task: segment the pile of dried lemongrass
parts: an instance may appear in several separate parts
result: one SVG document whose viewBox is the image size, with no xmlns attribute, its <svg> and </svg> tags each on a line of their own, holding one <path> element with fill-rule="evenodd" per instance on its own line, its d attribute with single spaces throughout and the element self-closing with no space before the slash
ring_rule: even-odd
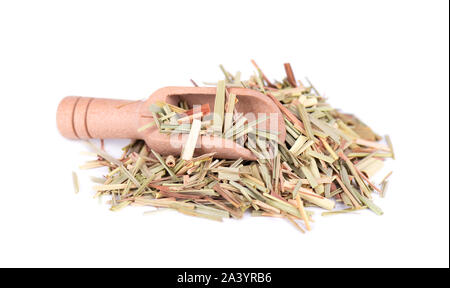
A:
<svg viewBox="0 0 450 288">
<path fill-rule="evenodd" d="M 250 210 L 252 216 L 267 216 L 285 218 L 301 231 L 310 230 L 313 213 L 305 208 L 317 207 L 327 210 L 323 215 L 351 212 L 362 209 L 369 209 L 380 216 L 384 212 L 372 202 L 372 192 L 384 196 L 390 173 L 380 182 L 380 188 L 369 179 L 381 169 L 386 158 L 395 158 L 389 136 L 385 137 L 387 145 L 377 142 L 382 139 L 354 116 L 341 113 L 329 106 L 312 84 L 306 85 L 295 79 L 289 64 L 284 64 L 287 76 L 282 82 L 270 82 L 253 60 L 252 62 L 258 73 L 245 82 L 240 79 L 240 73 L 233 75 L 221 67 L 226 79 L 217 83 L 218 96 L 227 98 L 226 105 L 216 105 L 215 110 L 222 109 L 232 111 L 237 100 L 235 95 L 225 93 L 227 87 L 244 87 L 257 90 L 269 96 L 281 110 L 285 121 L 287 134 L 285 143 L 278 143 L 276 135 L 254 128 L 265 118 L 250 122 L 236 115 L 225 117 L 220 130 L 211 117 L 209 106 L 205 105 L 195 111 L 181 101 L 179 107 L 162 103 L 150 107 L 154 121 L 141 130 L 156 124 L 161 133 L 188 133 L 190 137 L 180 159 L 173 156 L 164 157 L 147 147 L 143 141 L 133 141 L 123 149 L 122 157 L 115 159 L 99 148 L 91 144 L 98 158 L 80 167 L 86 169 L 108 166 L 109 172 L 104 179 L 92 178 L 99 185 L 93 186 L 97 197 L 107 195 L 111 197 L 111 210 L 116 211 L 128 206 L 153 206 L 159 210 L 170 208 L 185 214 L 221 221 L 225 217 L 241 218 L 246 210 Z M 257 161 L 215 159 L 213 153 L 193 158 L 194 147 L 197 137 L 209 133 L 219 135 L 231 139 L 248 148 L 258 157 Z M 342 209 L 336 209 L 337 202 Z"/>
</svg>

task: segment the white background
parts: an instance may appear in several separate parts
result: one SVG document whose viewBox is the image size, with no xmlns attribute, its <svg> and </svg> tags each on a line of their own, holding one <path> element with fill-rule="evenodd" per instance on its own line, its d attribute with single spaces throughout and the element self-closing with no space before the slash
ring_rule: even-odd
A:
<svg viewBox="0 0 450 288">
<path fill-rule="evenodd" d="M 0 115 L 1 135 L 0 180 L 0 267 L 70 267 L 74 266 L 167 267 L 449 267 L 449 133 L 449 35 L 448 1 L 83 1 L 0 1 Z M 89 176 L 100 172 L 79 172 L 81 193 L 74 195 L 70 173 L 89 158 L 79 154 L 87 149 L 80 143 L 63 139 L 56 130 L 55 115 L 58 102 L 67 95 L 136 99 L 146 98 L 158 88 L 169 85 L 191 85 L 189 80 L 214 81 L 222 77 L 218 63 L 233 71 L 241 70 L 247 78 L 254 70 L 250 62 L 253 57 L 271 79 L 284 77 L 283 62 L 290 62 L 297 78 L 308 77 L 330 100 L 332 105 L 357 114 L 380 134 L 391 134 L 398 159 L 390 162 L 380 177 L 394 169 L 387 198 L 375 200 L 386 212 L 380 218 L 368 211 L 357 214 L 328 217 L 316 216 L 313 231 L 303 235 L 285 220 L 247 217 L 241 221 L 233 220 L 218 223 L 169 212 L 146 216 L 141 213 L 149 209 L 129 208 L 117 213 L 110 212 L 107 205 L 94 200 Z M 115 155 L 126 141 L 106 142 L 107 150 Z"/>
</svg>

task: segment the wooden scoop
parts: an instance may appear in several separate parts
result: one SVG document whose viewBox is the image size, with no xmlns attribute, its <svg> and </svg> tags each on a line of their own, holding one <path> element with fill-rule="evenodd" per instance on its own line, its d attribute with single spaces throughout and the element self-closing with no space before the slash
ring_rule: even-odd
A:
<svg viewBox="0 0 450 288">
<path fill-rule="evenodd" d="M 159 101 L 178 106 L 179 101 L 186 101 L 190 107 L 208 103 L 213 112 L 216 92 L 216 87 L 166 87 L 158 90 L 145 101 L 120 100 L 70 96 L 63 99 L 60 103 L 57 110 L 57 125 L 60 132 L 63 136 L 72 139 L 96 139 L 120 138 L 143 139 L 149 147 L 163 155 L 180 155 L 184 144 L 181 135 L 175 136 L 160 133 L 156 126 L 138 132 L 139 128 L 153 121 L 149 108 L 151 104 Z M 284 119 L 277 106 L 265 95 L 254 90 L 242 88 L 229 88 L 227 92 L 236 94 L 238 101 L 235 107 L 237 111 L 244 114 L 251 113 L 261 116 L 259 113 L 269 114 L 270 118 L 257 126 L 266 129 L 276 130 L 280 142 L 284 143 L 286 134 Z M 200 148 L 195 149 L 195 154 L 199 155 L 207 153 L 216 152 L 215 157 L 227 159 L 237 159 L 241 157 L 248 160 L 256 160 L 252 152 L 231 140 L 209 135 L 199 137 Z M 270 126 L 270 121 L 274 121 Z"/>
</svg>

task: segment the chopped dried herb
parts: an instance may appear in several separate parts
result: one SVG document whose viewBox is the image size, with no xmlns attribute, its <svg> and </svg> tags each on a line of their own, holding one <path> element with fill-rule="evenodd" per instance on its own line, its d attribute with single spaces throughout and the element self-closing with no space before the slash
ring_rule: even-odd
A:
<svg viewBox="0 0 450 288">
<path fill-rule="evenodd" d="M 312 213 L 308 208 L 313 207 L 328 210 L 321 215 L 333 215 L 369 209 L 380 216 L 384 212 L 371 200 L 373 191 L 377 191 L 384 198 L 390 173 L 382 180 L 379 188 L 369 179 L 383 167 L 385 158 L 395 158 L 390 136 L 385 137 L 387 145 L 377 142 L 382 139 L 355 116 L 342 113 L 330 106 L 309 81 L 307 86 L 295 79 L 290 63 L 285 63 L 286 78 L 282 81 L 270 81 L 257 64 L 252 60 L 257 73 L 244 82 L 240 73 L 230 73 L 221 65 L 225 80 L 218 80 L 213 112 L 207 104 L 191 107 L 182 99 L 178 106 L 161 102 L 150 105 L 149 110 L 152 115 L 152 121 L 141 127 L 139 132 L 156 125 L 160 133 L 170 134 L 177 133 L 188 134 L 180 158 L 173 155 L 163 156 L 147 147 L 143 141 L 133 141 L 124 148 L 122 158 L 116 159 L 89 142 L 96 158 L 82 165 L 82 170 L 104 167 L 108 169 L 104 179 L 93 178 L 95 197 L 106 195 L 111 197 L 111 211 L 117 211 L 129 206 L 150 206 L 163 209 L 172 209 L 184 214 L 219 221 L 231 217 L 240 219 L 248 209 L 255 216 L 268 216 L 286 219 L 302 232 L 311 231 Z M 277 105 L 283 115 L 286 126 L 286 141 L 279 144 L 277 132 L 260 129 L 257 125 L 268 118 L 262 117 L 250 121 L 235 110 L 240 97 L 227 91 L 227 87 L 244 87 L 262 92 Z M 252 151 L 258 159 L 257 161 L 215 159 L 213 153 L 193 157 L 198 139 L 201 135 L 213 135 L 232 140 Z M 77 175 L 73 172 L 73 181 L 75 193 L 79 190 Z M 337 202 L 347 205 L 346 209 L 334 210 Z M 192 80 L 193 86 L 199 86 Z"/>
</svg>

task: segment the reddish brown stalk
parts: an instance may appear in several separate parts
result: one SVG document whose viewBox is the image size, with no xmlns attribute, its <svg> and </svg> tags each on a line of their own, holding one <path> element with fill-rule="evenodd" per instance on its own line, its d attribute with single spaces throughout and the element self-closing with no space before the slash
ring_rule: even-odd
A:
<svg viewBox="0 0 450 288">
<path fill-rule="evenodd" d="M 300 227 L 295 221 L 292 217 L 285 213 L 282 213 L 285 218 L 294 225 L 297 229 L 303 233 L 305 233 L 305 230 Z"/>
<path fill-rule="evenodd" d="M 300 132 L 306 135 L 306 131 L 303 124 L 289 109 L 282 105 L 282 103 L 274 96 L 270 93 L 268 92 L 267 94 L 271 99 L 278 107 L 281 111 L 293 124 Z"/>
<path fill-rule="evenodd" d="M 375 148 L 368 148 L 354 147 L 356 148 L 352 149 L 352 152 L 370 153 L 377 151 L 379 150 Z"/>
<path fill-rule="evenodd" d="M 335 182 L 331 183 L 331 192 L 335 191 L 337 188 L 336 184 L 334 183 Z"/>
<path fill-rule="evenodd" d="M 187 114 L 185 115 L 190 116 L 197 113 L 203 113 L 203 115 L 206 115 L 210 113 L 210 107 L 208 103 L 206 104 L 204 104 L 199 107 L 196 107 L 187 111 L 184 113 L 182 114 Z"/>
<path fill-rule="evenodd" d="M 300 196 L 299 192 L 296 196 L 296 199 L 297 207 L 304 222 L 307 230 L 310 231 L 311 229 L 309 224 L 308 217 L 305 210 L 304 209 L 303 202 L 300 197 Z"/>
<path fill-rule="evenodd" d="M 190 82 L 196 87 L 198 87 L 197 83 L 192 79 L 190 79 Z"/>
<path fill-rule="evenodd" d="M 318 143 L 314 143 L 313 146 L 316 151 L 316 152 L 323 153 L 325 149 L 325 148 L 322 142 L 316 142 Z M 318 138 L 322 141 L 324 141 L 322 137 Z"/>
<path fill-rule="evenodd" d="M 347 141 L 341 137 L 341 142 L 339 148 L 343 150 L 344 150 L 345 147 L 347 143 Z M 336 152 L 336 149 L 335 150 Z"/>
<path fill-rule="evenodd" d="M 259 72 L 260 72 L 263 79 L 267 84 L 269 87 L 276 88 L 269 80 L 262 71 L 253 59 L 252 58 L 251 62 Z"/>
<path fill-rule="evenodd" d="M 204 116 L 203 112 L 199 112 L 182 118 L 180 118 L 176 121 L 180 124 L 187 123 L 192 123 L 194 119 L 197 119 L 202 120 L 200 119 Z"/>
<path fill-rule="evenodd" d="M 234 199 L 233 195 L 229 194 L 231 192 L 229 192 L 221 187 L 219 186 L 221 185 L 217 184 L 213 186 L 213 188 L 217 193 L 223 197 L 234 206 L 234 207 L 239 208 L 240 206 L 239 202 Z"/>
<path fill-rule="evenodd" d="M 187 185 L 189 182 L 189 177 L 190 179 L 189 175 L 183 175 L 183 185 Z"/>
<path fill-rule="evenodd" d="M 286 72 L 287 78 L 287 80 L 292 87 L 297 87 L 296 81 L 290 63 L 285 63 L 284 66 Z"/>
<path fill-rule="evenodd" d="M 335 151 L 339 148 L 339 144 L 338 143 L 334 143 L 333 150 Z"/>
</svg>

